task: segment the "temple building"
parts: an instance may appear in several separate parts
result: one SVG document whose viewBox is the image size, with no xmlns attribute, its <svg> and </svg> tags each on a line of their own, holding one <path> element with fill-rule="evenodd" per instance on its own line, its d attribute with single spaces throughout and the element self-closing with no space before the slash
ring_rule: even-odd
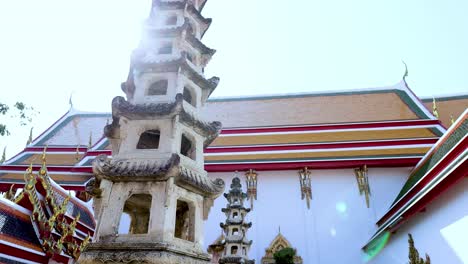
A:
<svg viewBox="0 0 468 264">
<path fill-rule="evenodd" d="M 264 264 L 274 264 L 274 254 L 287 247 L 295 252 L 294 263 L 315 264 L 342 263 L 408 263 L 408 234 L 412 234 L 414 245 L 422 255 L 427 254 L 433 263 L 468 263 L 464 240 L 468 234 L 468 94 L 422 99 L 412 92 L 404 76 L 400 82 L 387 87 L 294 94 L 243 96 L 220 98 L 210 98 L 220 79 L 205 77 L 204 70 L 215 51 L 200 41 L 212 22 L 201 14 L 207 0 L 154 0 L 150 17 L 145 23 L 141 42 L 132 55 L 129 75 L 121 87 L 123 94 L 113 99 L 111 112 L 103 113 L 81 111 L 72 107 L 47 129 L 29 141 L 24 150 L 0 164 L 0 233 L 0 263 L 75 263 L 114 263 L 118 261 L 144 263 L 219 263 L 230 254 Z M 228 191 L 232 181 L 235 193 L 242 193 L 242 213 L 250 210 L 237 227 L 238 222 L 226 222 L 226 213 L 234 213 L 233 203 L 217 196 Z M 236 250 L 232 237 L 235 227 L 243 237 Z M 225 223 L 221 237 L 219 223 Z M 249 222 L 248 241 L 244 237 Z M 118 95 L 116 89 L 108 93 Z"/>
</svg>

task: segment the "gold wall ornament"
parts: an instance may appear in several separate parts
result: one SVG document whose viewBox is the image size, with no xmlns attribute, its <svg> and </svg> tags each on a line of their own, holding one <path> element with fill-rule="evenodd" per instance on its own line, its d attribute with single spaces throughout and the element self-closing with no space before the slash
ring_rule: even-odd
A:
<svg viewBox="0 0 468 264">
<path fill-rule="evenodd" d="M 257 177 L 258 175 L 255 170 L 251 169 L 245 173 L 246 178 L 247 194 L 247 200 L 250 200 L 251 205 L 250 207 L 253 211 L 253 201 L 254 199 L 257 200 Z"/>
<path fill-rule="evenodd" d="M 367 165 L 363 165 L 363 166 L 354 170 L 359 191 L 360 196 L 361 195 L 365 195 L 366 204 L 368 209 L 370 206 L 370 193 L 371 195 L 370 188 L 368 178 L 368 172 Z"/>
<path fill-rule="evenodd" d="M 439 119 L 439 113 L 437 107 L 436 101 L 434 97 L 433 98 L 433 111 L 432 111 L 434 116 L 438 119 Z"/>
<path fill-rule="evenodd" d="M 311 172 L 309 171 L 307 167 L 305 167 L 305 168 L 299 171 L 299 176 L 301 192 L 301 199 L 303 200 L 305 199 L 307 204 L 307 208 L 310 209 L 310 200 L 312 199 L 311 182 Z"/>
</svg>

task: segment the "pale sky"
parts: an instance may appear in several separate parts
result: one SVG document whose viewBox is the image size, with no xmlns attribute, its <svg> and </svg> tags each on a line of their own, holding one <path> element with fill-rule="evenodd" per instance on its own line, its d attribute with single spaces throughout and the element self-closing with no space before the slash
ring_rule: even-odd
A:
<svg viewBox="0 0 468 264">
<path fill-rule="evenodd" d="M 468 0 L 310 0 L 209 0 L 203 13 L 214 20 L 203 41 L 217 52 L 206 70 L 207 76 L 216 75 L 222 79 L 213 96 L 232 96 L 322 91 L 389 86 L 399 82 L 404 72 L 403 59 L 409 66 L 408 82 L 415 93 L 422 97 L 451 94 L 468 93 L 468 15 Z M 139 42 L 142 21 L 149 14 L 150 0 L 6 0 L 0 2 L 0 50 L 1 102 L 11 103 L 20 100 L 36 107 L 41 113 L 34 121 L 34 136 L 38 135 L 68 110 L 68 99 L 72 92 L 75 107 L 81 110 L 109 112 L 112 98 L 121 94 L 120 84 L 127 77 L 130 52 Z M 7 156 L 11 156 L 24 147 L 29 131 L 28 127 L 10 127 L 14 135 L 0 139 L 0 148 L 8 144 Z"/>
</svg>

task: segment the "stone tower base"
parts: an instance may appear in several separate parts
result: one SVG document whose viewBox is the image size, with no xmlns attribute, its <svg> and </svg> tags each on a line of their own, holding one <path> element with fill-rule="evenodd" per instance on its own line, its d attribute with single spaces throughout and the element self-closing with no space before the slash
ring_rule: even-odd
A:
<svg viewBox="0 0 468 264">
<path fill-rule="evenodd" d="M 103 244 L 97 243 L 95 244 L 91 244 L 81 255 L 78 261 L 79 264 L 123 264 L 140 264 L 138 263 L 147 264 L 206 264 L 210 263 L 210 256 L 204 253 L 200 254 L 183 252 L 182 250 L 174 248 L 169 245 L 165 245 L 160 243 L 145 243 L 129 245 L 125 243 L 115 244 L 117 243 L 109 243 Z"/>
</svg>

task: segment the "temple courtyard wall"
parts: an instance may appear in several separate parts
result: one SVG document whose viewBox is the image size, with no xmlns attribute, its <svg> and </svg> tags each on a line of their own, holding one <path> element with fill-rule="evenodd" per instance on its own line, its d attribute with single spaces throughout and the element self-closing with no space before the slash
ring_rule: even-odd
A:
<svg viewBox="0 0 468 264">
<path fill-rule="evenodd" d="M 304 264 L 364 263 L 365 257 L 361 249 L 377 229 L 375 223 L 387 210 L 407 179 L 411 168 L 369 168 L 368 174 L 371 191 L 370 208 L 367 208 L 364 195 L 359 194 L 358 187 L 353 169 L 319 170 L 311 170 L 311 181 L 312 197 L 309 210 L 305 200 L 301 200 L 301 193 L 298 170 L 274 171 L 258 171 L 257 199 L 253 203 L 253 209 L 248 217 L 253 224 L 247 235 L 254 241 L 248 256 L 260 264 L 267 248 L 279 232 L 297 249 L 297 255 L 301 256 Z M 222 232 L 218 224 L 225 220 L 225 215 L 221 212 L 221 208 L 226 206 L 226 199 L 217 199 L 205 224 L 205 248 L 219 237 Z M 226 173 L 209 173 L 210 178 L 221 178 L 226 182 L 231 182 L 236 172 Z M 245 176 L 239 172 L 244 190 L 246 189 Z M 404 254 L 408 251 L 400 248 L 399 253 Z M 374 262 L 378 263 L 395 263 L 393 262 Z M 250 206 L 249 200 L 246 206 Z"/>
</svg>

